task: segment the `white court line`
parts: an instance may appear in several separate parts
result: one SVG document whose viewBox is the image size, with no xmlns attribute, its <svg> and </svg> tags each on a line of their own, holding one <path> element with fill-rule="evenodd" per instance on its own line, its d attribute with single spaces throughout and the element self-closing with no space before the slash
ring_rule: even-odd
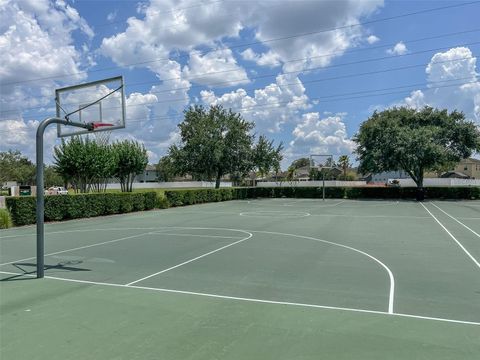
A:
<svg viewBox="0 0 480 360">
<path fill-rule="evenodd" d="M 156 230 L 157 228 L 123 228 L 101 229 L 88 229 L 64 231 L 54 232 L 56 234 L 61 233 L 84 232 L 104 230 L 109 230 L 107 231 L 115 230 L 119 231 L 124 230 L 155 230 L 154 232 L 148 232 L 118 239 L 115 239 L 107 241 L 84 246 L 73 248 L 51 253 L 48 253 L 43 256 L 49 256 L 83 249 L 107 244 L 125 240 L 150 234 L 163 234 L 164 231 L 169 231 L 174 229 L 178 229 L 178 227 L 170 227 L 167 229 L 160 229 Z M 181 236 L 194 236 L 198 237 L 221 238 L 229 238 L 236 239 L 235 237 L 221 236 L 198 235 L 192 234 L 174 234 L 170 233 L 164 235 Z M 24 261 L 36 259 L 36 256 L 32 257 L 26 258 L 0 264 L 2 266 Z"/>
<path fill-rule="evenodd" d="M 335 310 L 351 312 L 372 314 L 402 317 L 443 322 L 461 324 L 480 326 L 480 322 L 467 321 L 417 315 L 398 313 L 392 313 L 381 311 L 362 309 L 341 307 L 322 305 L 302 303 L 268 300 L 253 298 L 239 297 L 216 294 L 161 288 L 146 287 L 142 286 L 117 284 L 73 279 L 49 276 L 45 276 L 46 279 L 93 285 L 105 286 L 134 289 L 181 294 L 231 300 L 278 305 L 283 305 L 301 307 L 322 309 L 329 310 Z M 10 275 L 17 275 L 35 277 L 35 275 L 0 271 L 0 273 Z"/>
<path fill-rule="evenodd" d="M 446 215 L 454 220 L 464 227 L 464 228 L 469 230 L 473 233 L 478 237 L 480 238 L 480 234 L 478 233 L 474 230 L 463 223 L 459 220 L 454 217 L 445 211 L 440 208 L 441 207 L 436 205 L 432 202 L 431 204 Z"/>
<path fill-rule="evenodd" d="M 163 235 L 178 236 L 193 237 L 210 238 L 214 238 L 233 239 L 237 239 L 241 240 L 238 237 L 226 236 L 209 235 L 205 235 L 182 233 L 167 233 L 161 232 L 159 231 L 158 233 Z M 156 230 L 150 233 L 153 234 L 157 234 Z"/>
<path fill-rule="evenodd" d="M 293 234 L 275 232 L 257 231 L 251 231 L 254 232 L 281 235 L 307 239 L 330 244 L 352 250 L 368 257 L 372 259 L 385 268 L 389 276 L 390 282 L 389 300 L 388 309 L 389 312 L 393 312 L 394 296 L 394 292 L 395 284 L 393 274 L 388 267 L 379 260 L 367 253 L 352 247 L 332 242 L 311 237 Z M 150 230 L 163 229 L 155 232 L 164 231 L 168 231 L 172 229 L 181 229 L 214 230 L 224 230 L 237 231 L 247 233 L 252 237 L 251 233 L 243 230 L 226 228 L 214 228 L 192 227 L 173 227 L 171 228 L 162 227 L 158 228 L 144 228 L 144 230 Z M 159 274 L 166 271 L 175 268 L 173 267 L 151 275 L 143 279 L 137 280 L 134 282 L 138 282 L 145 279 Z M 19 260 L 2 264 L 0 266 L 22 261 L 34 259 L 36 257 L 31 257 L 31 258 Z M 232 244 L 226 246 L 228 247 L 246 239 L 242 239 Z M 76 250 L 75 249 L 61 251 L 66 252 Z M 187 262 L 175 266 L 177 267 L 186 264 Z M 87 246 L 89 247 L 101 244 L 100 243 Z M 45 256 L 59 254 L 57 253 L 48 254 Z M 118 240 L 112 240 L 108 242 L 120 241 Z M 124 231 L 131 228 L 123 228 Z M 216 251 L 222 250 L 222 248 L 215 250 Z M 149 232 L 144 234 L 149 234 L 153 232 Z M 202 257 L 208 255 L 208 253 L 202 256 Z M 196 260 L 194 258 L 190 261 Z"/>
<path fill-rule="evenodd" d="M 283 218 L 299 218 L 306 217 L 310 216 L 310 213 L 306 212 L 289 212 L 285 211 L 265 210 L 259 210 L 257 211 L 249 211 L 241 212 L 238 214 L 239 216 L 250 217 L 272 217 L 279 216 Z"/>
<path fill-rule="evenodd" d="M 476 266 L 480 268 L 480 264 L 470 253 L 455 237 L 428 209 L 423 203 L 420 203 L 425 209 L 433 218 L 448 234 L 457 244 L 467 255 L 476 265 Z"/>
<path fill-rule="evenodd" d="M 480 234 L 475 231 L 460 221 L 459 220 L 448 213 L 432 202 L 431 204 L 437 208 L 445 214 L 467 229 L 480 238 Z"/>
<path fill-rule="evenodd" d="M 430 217 L 428 216 L 417 216 L 395 215 L 357 215 L 335 214 L 311 214 L 311 216 L 330 217 L 337 217 L 358 218 L 390 218 L 421 219 L 430 219 Z"/>
<path fill-rule="evenodd" d="M 58 231 L 46 232 L 45 235 L 60 234 L 70 233 L 81 232 L 102 231 L 109 231 L 130 230 L 145 230 L 145 228 L 141 227 L 137 228 L 104 228 L 88 229 L 84 229 L 66 230 Z M 0 240 L 8 238 L 24 237 L 31 236 L 36 236 L 36 233 L 30 233 L 26 234 L 9 235 L 1 237 L 0 236 Z"/>
<path fill-rule="evenodd" d="M 107 241 L 88 245 L 69 249 L 50 253 L 44 254 L 45 258 L 47 256 L 55 255 L 68 252 L 84 249 L 107 244 L 113 243 L 125 240 L 143 236 L 148 234 L 151 232 L 146 232 L 148 233 L 144 233 L 130 236 L 112 240 Z M 36 259 L 36 255 L 32 257 L 26 258 L 8 262 L 0 264 L 0 266 L 2 266 L 25 261 L 29 260 Z"/>
<path fill-rule="evenodd" d="M 155 276 L 166 272 L 187 264 L 207 256 L 240 243 L 249 239 L 253 236 L 253 234 L 246 231 L 238 230 L 236 230 L 247 234 L 248 234 L 248 236 L 239 240 L 211 251 L 203 254 L 194 258 L 188 260 L 176 265 L 160 271 L 149 275 L 144 277 L 128 283 L 126 286 L 130 286 L 134 284 Z"/>
<path fill-rule="evenodd" d="M 365 252 L 355 248 L 345 245 L 329 241 L 311 237 L 307 236 L 291 234 L 277 232 L 261 231 L 254 231 L 252 232 L 278 235 L 289 236 L 311 240 L 345 248 L 356 252 L 368 257 L 376 262 L 386 270 L 388 274 L 390 283 L 389 295 L 388 308 L 388 313 L 393 313 L 394 301 L 395 282 L 393 274 L 389 268 L 382 262 L 373 256 Z"/>
</svg>

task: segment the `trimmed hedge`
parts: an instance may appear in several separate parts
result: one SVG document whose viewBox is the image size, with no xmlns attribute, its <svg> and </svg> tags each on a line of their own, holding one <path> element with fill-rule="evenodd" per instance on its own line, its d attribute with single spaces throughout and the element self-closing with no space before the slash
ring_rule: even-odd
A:
<svg viewBox="0 0 480 360">
<path fill-rule="evenodd" d="M 69 219 L 83 218 L 137 211 L 149 210 L 155 208 L 157 203 L 157 193 L 153 192 L 129 193 L 111 193 L 83 194 L 63 196 L 45 196 L 45 221 L 59 221 Z M 31 196 L 23 197 L 6 197 L 6 203 L 11 215 L 13 223 L 18 226 L 36 223 L 36 198 Z"/>
<path fill-rule="evenodd" d="M 354 187 L 350 188 L 344 187 L 325 187 L 325 198 L 332 198 L 359 199 L 416 199 L 416 188 L 386 187 Z M 322 187 L 282 187 L 270 188 L 258 187 L 248 189 L 249 197 L 265 197 L 276 198 L 280 197 L 303 198 L 322 198 Z M 425 189 L 425 199 L 480 199 L 480 187 L 430 187 Z"/>
<path fill-rule="evenodd" d="M 249 198 L 250 197 L 254 197 L 251 188 L 224 188 L 222 189 L 209 189 L 187 190 L 169 190 L 165 191 L 164 195 L 168 205 L 173 207 L 197 204 L 202 203 L 215 202 Z"/>
<path fill-rule="evenodd" d="M 82 194 L 65 196 L 45 196 L 45 221 L 53 221 L 81 218 L 148 210 L 155 208 L 163 209 L 171 207 L 259 197 L 278 198 L 284 197 L 291 198 L 322 198 L 323 192 L 322 187 L 278 187 L 272 188 L 257 187 L 253 188 L 232 188 L 185 190 L 168 190 L 164 192 L 164 197 L 158 196 L 155 191 L 146 192 Z M 364 199 L 416 199 L 416 188 L 384 187 L 357 187 L 353 188 L 339 187 L 326 187 L 324 195 L 328 198 Z M 35 197 L 26 196 L 24 197 L 6 197 L 6 203 L 13 222 L 17 226 L 36 223 L 36 208 Z M 425 187 L 426 199 L 480 199 L 480 187 Z"/>
</svg>

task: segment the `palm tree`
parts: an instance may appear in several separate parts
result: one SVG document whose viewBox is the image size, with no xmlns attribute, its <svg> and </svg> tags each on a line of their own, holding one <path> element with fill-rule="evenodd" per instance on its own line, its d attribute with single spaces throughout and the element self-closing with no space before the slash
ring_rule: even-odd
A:
<svg viewBox="0 0 480 360">
<path fill-rule="evenodd" d="M 347 171 L 351 164 L 350 164 L 348 155 L 342 155 L 341 157 L 340 155 L 338 162 L 341 167 L 343 171 L 343 177 L 345 181 L 347 178 Z"/>
</svg>

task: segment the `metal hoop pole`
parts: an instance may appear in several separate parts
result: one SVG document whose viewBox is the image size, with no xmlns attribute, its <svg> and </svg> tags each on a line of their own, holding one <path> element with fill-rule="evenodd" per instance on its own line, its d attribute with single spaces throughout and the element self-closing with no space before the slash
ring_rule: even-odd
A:
<svg viewBox="0 0 480 360">
<path fill-rule="evenodd" d="M 36 232 L 37 236 L 36 241 L 37 278 L 44 278 L 44 162 L 44 155 L 43 151 L 44 143 L 44 133 L 47 126 L 54 123 L 64 125 L 84 128 L 91 131 L 94 127 L 90 124 L 77 123 L 68 121 L 60 118 L 48 118 L 41 122 L 37 129 L 36 136 L 36 218 Z"/>
</svg>

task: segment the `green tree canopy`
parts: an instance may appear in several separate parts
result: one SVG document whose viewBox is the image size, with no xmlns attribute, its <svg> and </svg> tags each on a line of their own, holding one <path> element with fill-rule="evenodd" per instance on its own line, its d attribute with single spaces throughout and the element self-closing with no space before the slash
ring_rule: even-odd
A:
<svg viewBox="0 0 480 360">
<path fill-rule="evenodd" d="M 22 155 L 20 151 L 16 150 L 9 150 L 4 152 L 0 152 L 0 182 L 3 183 L 9 181 L 15 181 L 20 184 L 29 185 L 33 185 L 35 180 L 35 165 L 26 157 Z"/>
<path fill-rule="evenodd" d="M 176 169 L 173 162 L 172 157 L 167 155 L 167 156 L 162 157 L 159 161 L 156 167 L 158 175 L 158 180 L 161 181 L 167 182 L 172 180 L 176 174 Z"/>
<path fill-rule="evenodd" d="M 148 164 L 148 156 L 144 145 L 136 141 L 123 140 L 125 141 L 114 142 L 111 146 L 114 161 L 113 172 L 113 176 L 119 179 L 122 192 L 132 192 L 133 183 L 135 176 L 143 172 Z"/>
<path fill-rule="evenodd" d="M 398 107 L 379 112 L 374 112 L 372 116 L 362 124 L 354 139 L 357 144 L 356 153 L 360 162 L 359 171 L 364 173 L 403 170 L 409 174 L 419 188 L 418 199 L 423 199 L 423 179 L 425 171 L 434 171 L 443 167 L 454 164 L 462 159 L 470 156 L 472 152 L 480 150 L 480 130 L 473 122 L 466 121 L 463 113 L 456 111 L 439 110 L 428 107 L 419 110 L 403 107 Z"/>
<path fill-rule="evenodd" d="M 61 145 L 54 147 L 54 167 L 56 172 L 63 178 L 65 183 L 71 183 L 77 191 L 83 192 L 94 191 L 105 191 L 107 179 L 113 176 L 114 160 L 109 145 L 100 144 L 88 137 L 75 136 L 67 141 L 63 138 Z"/>
<path fill-rule="evenodd" d="M 347 173 L 348 169 L 351 165 L 348 155 L 342 155 L 339 157 L 338 164 L 341 168 L 343 173 L 343 180 L 347 180 Z"/>
<path fill-rule="evenodd" d="M 276 147 L 273 145 L 274 141 L 272 140 L 269 141 L 264 135 L 261 135 L 258 140 L 253 149 L 253 162 L 261 176 L 264 176 L 273 170 L 277 173 L 280 169 L 280 163 L 283 158 L 282 152 L 283 148 L 283 144 L 281 143 Z"/>
<path fill-rule="evenodd" d="M 225 109 L 220 106 L 214 106 L 207 109 L 201 106 L 194 106 L 185 111 L 184 121 L 178 125 L 180 130 L 181 144 L 170 146 L 169 153 L 178 174 L 190 174 L 194 179 L 208 180 L 215 179 L 217 188 L 219 187 L 221 177 L 227 174 L 246 174 L 253 166 L 251 150 L 254 137 L 250 132 L 254 127 L 253 123 L 244 120 L 241 115 Z"/>
</svg>

